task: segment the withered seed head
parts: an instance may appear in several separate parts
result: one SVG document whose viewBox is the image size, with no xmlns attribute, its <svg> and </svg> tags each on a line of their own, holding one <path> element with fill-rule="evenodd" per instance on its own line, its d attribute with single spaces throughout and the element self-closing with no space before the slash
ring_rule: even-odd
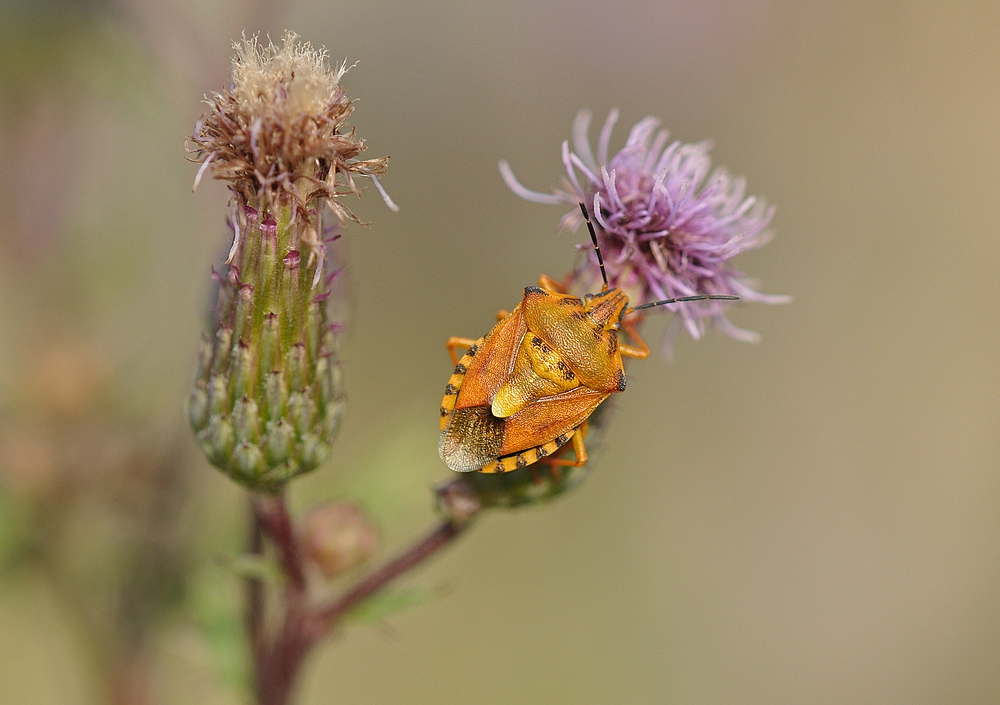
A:
<svg viewBox="0 0 1000 705">
<path fill-rule="evenodd" d="M 286 31 L 281 48 L 259 44 L 256 36 L 236 42 L 231 86 L 205 101 L 211 108 L 199 121 L 188 147 L 192 161 L 203 163 L 195 186 L 207 168 L 215 178 L 230 182 L 235 199 L 261 210 L 275 212 L 284 206 L 291 206 L 301 217 L 310 218 L 308 203 L 317 198 L 326 202 L 341 221 L 359 219 L 336 198 L 359 191 L 352 175 L 373 176 L 385 172 L 387 157 L 360 161 L 357 157 L 365 148 L 363 139 L 356 139 L 353 128 L 345 134 L 345 122 L 354 109 L 338 82 L 349 67 L 344 64 L 332 71 L 325 50 L 315 50 L 308 42 L 300 43 L 296 34 Z"/>
<path fill-rule="evenodd" d="M 338 82 L 347 68 L 329 69 L 326 55 L 287 32 L 282 48 L 258 45 L 256 37 L 237 43 L 230 88 L 208 100 L 211 110 L 200 120 L 187 146 L 195 161 L 202 163 L 198 178 L 210 169 L 214 177 L 228 181 L 231 189 L 230 220 L 235 235 L 225 270 L 218 275 L 219 297 L 213 329 L 205 339 L 199 371 L 188 407 L 191 425 L 209 461 L 241 484 L 256 491 L 278 492 L 293 478 L 314 469 L 329 456 L 344 406 L 340 363 L 337 357 L 337 329 L 327 305 L 334 276 L 326 256 L 333 229 L 324 226 L 324 203 L 342 220 L 357 218 L 338 202 L 338 196 L 359 191 L 353 180 L 355 174 L 373 178 L 384 171 L 387 159 L 357 160 L 365 145 L 343 126 L 353 107 Z"/>
</svg>

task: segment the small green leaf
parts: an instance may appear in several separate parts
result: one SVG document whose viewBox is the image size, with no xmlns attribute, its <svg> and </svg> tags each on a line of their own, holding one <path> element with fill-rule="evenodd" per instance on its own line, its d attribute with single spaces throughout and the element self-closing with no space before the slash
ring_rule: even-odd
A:
<svg viewBox="0 0 1000 705">
<path fill-rule="evenodd" d="M 224 566 L 237 575 L 242 578 L 259 580 L 269 584 L 278 585 L 282 584 L 284 580 L 284 574 L 276 561 L 270 558 L 258 555 L 244 554 L 233 557 L 224 557 L 221 562 Z"/>
<path fill-rule="evenodd" d="M 35 518 L 26 505 L 0 487 L 0 575 L 8 575 L 17 567 L 29 550 L 34 538 L 33 534 Z"/>
<path fill-rule="evenodd" d="M 199 630 L 214 663 L 216 673 L 221 682 L 241 693 L 252 693 L 252 678 L 249 670 L 250 650 L 241 611 L 243 587 L 228 574 L 216 567 L 208 567 L 195 578 L 191 587 L 190 601 Z"/>
<path fill-rule="evenodd" d="M 409 588 L 392 591 L 384 591 L 376 594 L 361 604 L 347 615 L 347 619 L 365 624 L 375 624 L 381 622 L 390 615 L 400 613 L 436 598 L 440 595 L 441 591 L 436 589 L 422 588 Z"/>
</svg>

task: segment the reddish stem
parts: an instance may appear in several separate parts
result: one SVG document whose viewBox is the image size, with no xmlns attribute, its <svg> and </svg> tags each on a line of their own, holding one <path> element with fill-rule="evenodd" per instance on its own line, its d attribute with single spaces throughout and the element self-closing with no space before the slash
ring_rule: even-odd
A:
<svg viewBox="0 0 1000 705">
<path fill-rule="evenodd" d="M 115 665 L 112 677 L 112 684 L 111 701 L 112 705 L 150 705 L 152 701 L 147 663 L 140 645 L 134 645 L 136 650 L 127 656 L 119 663 Z"/>
<path fill-rule="evenodd" d="M 250 580 L 247 587 L 248 609 L 247 619 L 250 630 L 256 668 L 257 700 L 260 705 L 289 705 L 297 674 L 310 648 L 325 635 L 334 630 L 345 615 L 405 572 L 425 561 L 457 537 L 469 523 L 447 521 L 438 526 L 421 540 L 352 587 L 331 604 L 318 607 L 310 606 L 302 560 L 292 521 L 284 495 L 273 497 L 258 495 L 253 500 L 253 525 L 250 549 L 255 553 L 263 552 L 263 537 L 267 536 L 279 552 L 282 568 L 287 578 L 284 593 L 284 620 L 279 631 L 269 638 L 264 629 L 264 587 L 259 580 Z"/>
<path fill-rule="evenodd" d="M 302 592 L 305 588 L 305 580 L 298 546 L 284 493 L 274 496 L 256 495 L 256 512 L 260 526 L 279 550 L 283 570 L 290 583 L 289 587 Z"/>
<path fill-rule="evenodd" d="M 247 620 L 254 660 L 255 664 L 259 661 L 263 647 L 264 585 L 260 579 L 251 577 L 247 579 Z M 263 552 L 263 531 L 261 518 L 255 498 L 251 497 L 251 534 L 249 552 L 251 556 L 260 556 Z"/>
<path fill-rule="evenodd" d="M 308 616 L 304 593 L 286 593 L 289 602 L 286 606 L 285 622 L 280 632 L 271 644 L 264 648 L 257 664 L 258 700 L 261 705 L 287 705 L 290 701 L 296 677 L 313 642 L 306 637 L 306 628 Z"/>
<path fill-rule="evenodd" d="M 280 554 L 283 570 L 288 578 L 284 592 L 284 620 L 280 629 L 270 640 L 264 630 L 263 619 L 265 605 L 263 587 L 259 581 L 251 580 L 248 586 L 248 622 L 251 632 L 256 670 L 257 697 L 259 705 L 288 705 L 298 673 L 311 647 L 324 636 L 334 630 L 342 619 L 352 610 L 405 572 L 418 565 L 455 539 L 469 523 L 446 521 L 404 552 L 359 582 L 330 605 L 315 607 L 310 605 L 300 554 L 284 495 L 273 497 L 256 496 L 253 505 L 254 526 L 250 549 L 256 553 L 262 550 L 261 538 L 265 535 L 274 543 Z"/>
<path fill-rule="evenodd" d="M 303 637 L 308 614 L 306 583 L 298 544 L 284 493 L 276 496 L 256 495 L 253 500 L 254 531 L 267 536 L 277 549 L 286 579 L 284 594 L 284 622 L 279 632 L 270 641 L 264 631 L 263 617 L 265 609 L 263 587 L 258 581 L 251 581 L 249 597 L 249 618 L 256 670 L 255 677 L 260 705 L 286 705 L 290 700 L 296 674 L 310 644 Z"/>
<path fill-rule="evenodd" d="M 318 637 L 332 630 L 343 617 L 365 600 L 386 586 L 397 577 L 421 563 L 456 538 L 467 524 L 459 525 L 446 520 L 420 541 L 373 573 L 363 579 L 333 603 L 317 612 L 311 625 L 313 633 L 318 632 Z"/>
</svg>

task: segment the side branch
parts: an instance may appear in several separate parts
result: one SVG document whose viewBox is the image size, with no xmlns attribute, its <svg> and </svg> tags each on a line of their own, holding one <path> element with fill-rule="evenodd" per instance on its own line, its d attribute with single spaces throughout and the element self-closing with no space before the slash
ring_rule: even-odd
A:
<svg viewBox="0 0 1000 705">
<path fill-rule="evenodd" d="M 263 627 L 264 599 L 262 585 L 249 583 L 249 622 L 256 662 L 257 701 L 259 705 L 288 705 L 297 674 L 312 647 L 326 635 L 336 630 L 347 614 L 406 572 L 420 564 L 450 543 L 468 527 L 481 508 L 478 502 L 462 481 L 453 481 L 437 489 L 438 508 L 447 518 L 416 543 L 381 567 L 362 579 L 331 603 L 316 605 L 311 603 L 302 563 L 302 554 L 284 497 L 257 495 L 253 501 L 254 529 L 251 544 L 251 551 L 261 550 L 260 540 L 266 536 L 277 548 L 287 581 L 282 592 L 284 613 L 281 627 L 271 636 Z"/>
<path fill-rule="evenodd" d="M 468 523 L 459 524 L 451 521 L 445 521 L 426 536 L 407 550 L 359 582 L 333 603 L 317 612 L 309 626 L 314 638 L 318 638 L 334 628 L 345 615 L 401 575 L 421 563 L 460 535 Z"/>
</svg>

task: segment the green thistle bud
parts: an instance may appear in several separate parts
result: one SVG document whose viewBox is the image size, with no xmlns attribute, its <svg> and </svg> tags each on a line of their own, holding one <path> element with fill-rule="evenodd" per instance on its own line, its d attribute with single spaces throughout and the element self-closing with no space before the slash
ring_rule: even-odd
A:
<svg viewBox="0 0 1000 705">
<path fill-rule="evenodd" d="M 315 286 L 312 282 L 321 265 L 318 259 L 306 267 L 284 267 L 280 252 L 300 245 L 302 237 L 291 218 L 284 217 L 275 228 L 278 246 L 269 253 L 253 245 L 268 238 L 269 223 L 250 214 L 237 252 L 239 264 L 231 265 L 226 279 L 221 282 L 215 334 L 205 339 L 199 375 L 188 406 L 190 422 L 209 460 L 236 480 L 253 489 L 277 490 L 289 479 L 314 468 L 328 457 L 343 408 L 335 341 L 322 300 L 328 287 L 323 276 Z M 281 275 L 291 271 L 294 278 Z"/>
<path fill-rule="evenodd" d="M 233 242 L 224 274 L 218 275 L 219 292 L 213 331 L 203 342 L 197 379 L 188 406 L 189 420 L 208 460 L 239 482 L 254 490 L 277 491 L 291 478 L 311 470 L 327 459 L 344 406 L 335 327 L 327 317 L 332 276 L 329 272 L 323 218 L 326 205 L 341 222 L 357 219 L 337 198 L 358 191 L 353 175 L 372 177 L 384 171 L 386 159 L 358 160 L 365 144 L 344 126 L 354 107 L 338 83 L 346 68 L 329 69 L 325 54 L 287 34 L 282 48 L 258 46 L 256 38 L 237 43 L 231 87 L 208 101 L 212 109 L 199 121 L 189 149 L 201 166 L 195 185 L 206 171 L 230 183 Z"/>
<path fill-rule="evenodd" d="M 482 508 L 512 508 L 527 505 L 543 504 L 578 485 L 587 473 L 587 466 L 553 468 L 543 464 L 535 465 L 501 474 L 492 474 L 470 473 L 454 480 L 448 484 L 464 483 L 469 492 L 477 498 Z"/>
</svg>

